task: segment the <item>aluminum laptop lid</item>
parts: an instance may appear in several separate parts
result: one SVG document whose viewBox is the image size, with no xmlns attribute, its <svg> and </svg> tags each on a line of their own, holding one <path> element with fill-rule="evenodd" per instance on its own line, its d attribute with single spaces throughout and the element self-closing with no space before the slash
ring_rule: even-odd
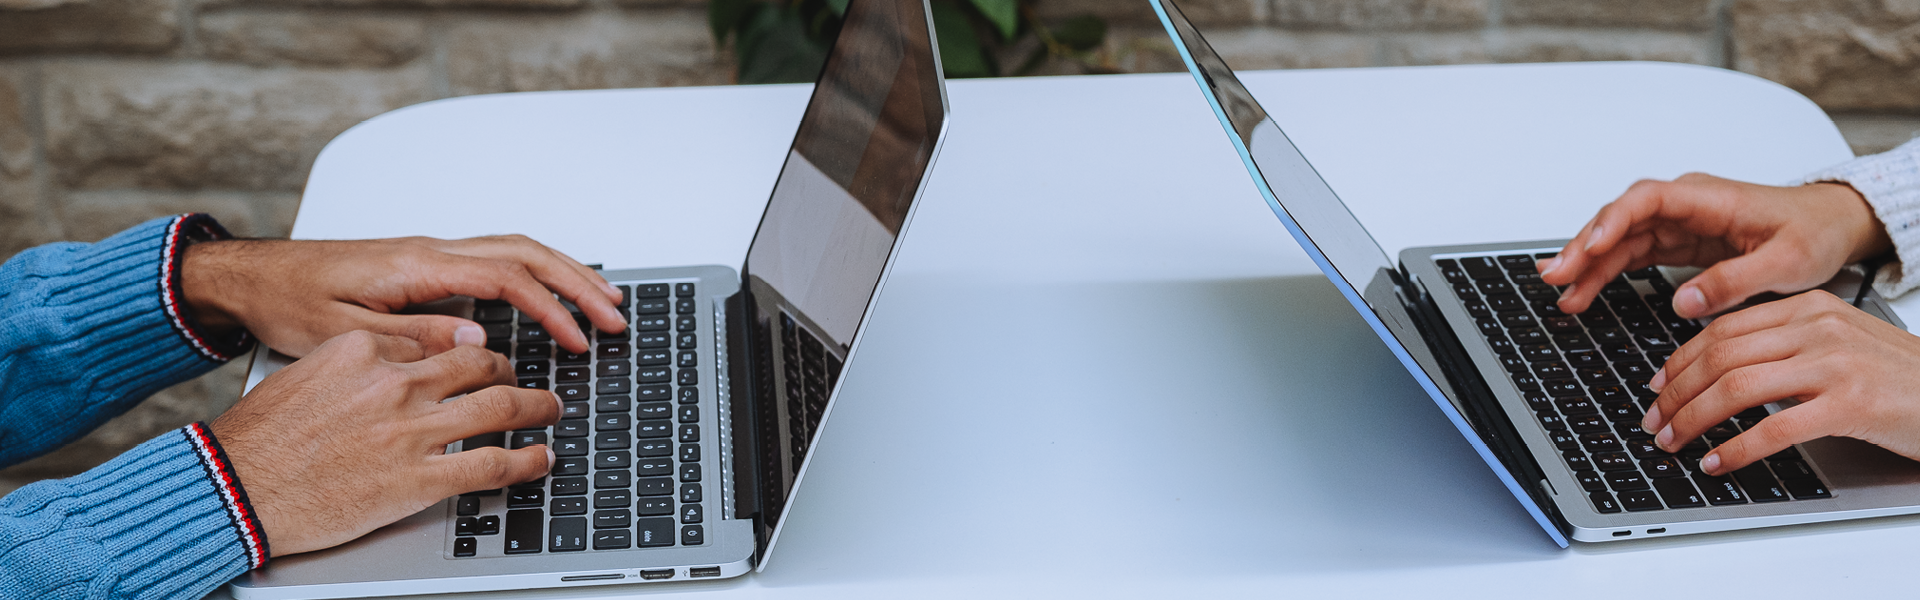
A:
<svg viewBox="0 0 1920 600">
<path fill-rule="evenodd" d="M 840 389 L 838 372 L 824 374 L 825 400 L 818 406 L 789 403 L 795 384 L 782 353 L 796 345 L 784 338 L 791 331 L 819 341 L 799 340 L 804 349 L 826 355 L 824 370 L 844 371 L 853 360 L 873 306 L 887 278 L 945 138 L 949 110 L 931 10 L 927 0 L 853 0 L 845 4 L 844 23 L 828 55 L 742 268 L 737 320 L 750 349 L 742 357 L 748 382 L 733 383 L 735 396 L 750 392 L 753 405 L 758 552 L 755 569 L 764 570 L 776 542 Z"/>
<path fill-rule="evenodd" d="M 1558 546 L 1568 547 L 1568 537 L 1469 423 L 1461 400 L 1452 396 L 1450 381 L 1398 297 L 1401 279 L 1394 263 L 1243 85 L 1171 0 L 1149 0 L 1260 192 L 1293 237 L 1392 352 L 1512 494 Z"/>
</svg>

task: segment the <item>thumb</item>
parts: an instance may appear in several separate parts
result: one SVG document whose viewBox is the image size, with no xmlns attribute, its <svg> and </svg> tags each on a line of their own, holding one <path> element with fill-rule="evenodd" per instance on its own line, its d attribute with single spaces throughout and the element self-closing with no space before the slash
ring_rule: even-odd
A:
<svg viewBox="0 0 1920 600">
<path fill-rule="evenodd" d="M 394 315 L 369 311 L 361 317 L 363 328 L 373 332 L 413 339 L 424 347 L 428 355 L 436 355 L 458 346 L 470 345 L 481 346 L 486 343 L 486 335 L 482 327 L 470 320 L 444 315 Z"/>
<path fill-rule="evenodd" d="M 1761 292 L 1789 290 L 1799 287 L 1805 270 L 1804 259 L 1797 257 L 1779 245 L 1769 245 L 1750 253 L 1716 263 L 1680 287 L 1674 295 L 1673 306 L 1675 313 L 1684 318 L 1699 318 L 1722 312 Z"/>
</svg>

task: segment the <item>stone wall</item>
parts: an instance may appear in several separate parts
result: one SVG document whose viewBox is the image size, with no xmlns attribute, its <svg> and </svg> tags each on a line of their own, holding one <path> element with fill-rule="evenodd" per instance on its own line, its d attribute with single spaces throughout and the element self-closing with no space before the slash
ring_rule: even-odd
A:
<svg viewBox="0 0 1920 600">
<path fill-rule="evenodd" d="M 361 120 L 403 106 L 448 96 L 511 91 L 729 84 L 732 59 L 710 41 L 703 0 L 0 0 L 0 258 L 49 240 L 95 240 L 150 217 L 186 211 L 212 211 L 242 236 L 286 235 L 313 157 L 330 138 Z M 1779 81 L 1808 95 L 1834 114 L 1859 153 L 1889 149 L 1920 131 L 1920 0 L 1186 0 L 1183 4 L 1237 68 L 1308 68 L 1588 60 L 1661 60 L 1730 67 Z M 167 428 L 217 415 L 237 397 L 244 366 L 230 365 L 205 378 L 175 387 L 68 449 L 0 472 L 0 493 L 29 480 L 81 471 Z M 1112 24 L 1110 39 L 1095 61 L 1099 70 L 1171 71 L 1179 65 L 1144 0 L 1039 0 L 1038 13 L 1045 20 L 1094 13 Z M 1085 65 L 1056 61 L 1044 73 L 1084 72 Z"/>
</svg>

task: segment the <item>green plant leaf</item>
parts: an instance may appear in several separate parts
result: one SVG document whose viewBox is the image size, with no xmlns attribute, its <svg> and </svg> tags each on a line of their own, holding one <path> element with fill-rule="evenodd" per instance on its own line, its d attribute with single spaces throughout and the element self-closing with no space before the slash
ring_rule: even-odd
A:
<svg viewBox="0 0 1920 600">
<path fill-rule="evenodd" d="M 745 84 L 776 83 L 807 83 L 817 79 L 826 57 L 827 49 L 824 43 L 810 39 L 800 14 L 792 9 L 770 7 L 760 11 L 742 28 L 737 46 L 739 59 L 739 82 Z"/>
<path fill-rule="evenodd" d="M 1019 24 L 1019 0 L 971 0 L 971 4 L 996 27 L 1002 41 L 1009 41 L 1013 40 L 1017 32 Z"/>
<path fill-rule="evenodd" d="M 952 78 L 973 77 L 990 77 L 994 74 L 979 38 L 968 16 L 957 2 L 947 0 L 934 0 L 931 5 L 945 75 Z"/>
<path fill-rule="evenodd" d="M 709 9 L 709 25 L 712 30 L 716 44 L 722 46 L 726 44 L 728 34 L 739 28 L 749 15 L 749 11 L 760 8 L 761 4 L 750 0 L 710 0 Z"/>
<path fill-rule="evenodd" d="M 1104 43 L 1107 30 L 1107 25 L 1104 20 L 1092 15 L 1081 15 L 1067 20 L 1051 31 L 1055 40 L 1077 51 L 1085 52 L 1097 48 Z"/>
</svg>

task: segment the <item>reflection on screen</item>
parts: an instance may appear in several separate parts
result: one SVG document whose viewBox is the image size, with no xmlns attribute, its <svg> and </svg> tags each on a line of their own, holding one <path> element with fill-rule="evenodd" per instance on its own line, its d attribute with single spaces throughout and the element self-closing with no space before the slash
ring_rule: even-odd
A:
<svg viewBox="0 0 1920 600">
<path fill-rule="evenodd" d="M 841 33 L 820 77 L 747 258 L 746 273 L 750 289 L 772 289 L 780 298 L 762 298 L 761 306 L 785 304 L 819 327 L 830 343 L 844 348 L 851 342 L 930 161 L 945 110 L 921 1 L 877 0 L 850 3 Z"/>
</svg>

